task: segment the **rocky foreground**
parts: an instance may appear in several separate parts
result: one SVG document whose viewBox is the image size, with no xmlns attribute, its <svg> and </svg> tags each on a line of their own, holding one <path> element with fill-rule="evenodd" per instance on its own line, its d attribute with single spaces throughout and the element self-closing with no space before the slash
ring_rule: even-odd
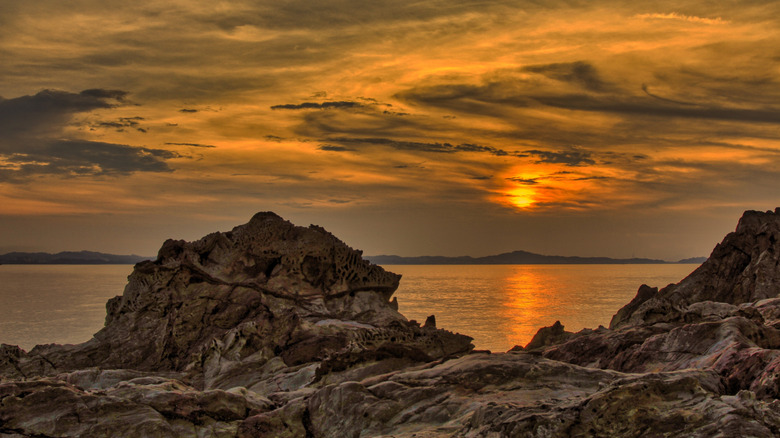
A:
<svg viewBox="0 0 780 438">
<path fill-rule="evenodd" d="M 780 435 L 780 210 L 771 212 L 745 212 L 735 232 L 728 235 L 702 266 L 680 283 L 660 289 L 641 286 L 636 298 L 616 313 L 609 327 L 569 333 L 559 323 L 541 330 L 528 346 L 497 354 L 474 352 L 469 337 L 436 328 L 432 317 L 422 325 L 404 318 L 391 298 L 401 278 L 363 260 L 357 252 L 318 226 L 297 227 L 271 213 L 259 213 L 247 224 L 191 242 L 168 240 L 155 261 L 137 263 L 123 294 L 108 301 L 106 324 L 90 341 L 77 345 L 38 345 L 29 352 L 4 344 L 0 346 L 0 437 L 142 436 L 245 437 L 394 437 L 739 436 L 772 437 Z"/>
</svg>

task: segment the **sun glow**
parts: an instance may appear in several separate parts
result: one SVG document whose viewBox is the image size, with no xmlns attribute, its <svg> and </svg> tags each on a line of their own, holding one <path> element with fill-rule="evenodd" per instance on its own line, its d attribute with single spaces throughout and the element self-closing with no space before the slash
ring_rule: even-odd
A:
<svg viewBox="0 0 780 438">
<path fill-rule="evenodd" d="M 506 196 L 512 206 L 521 209 L 527 209 L 533 206 L 535 202 L 535 193 L 533 189 L 528 187 L 517 187 L 511 189 L 506 192 Z"/>
</svg>

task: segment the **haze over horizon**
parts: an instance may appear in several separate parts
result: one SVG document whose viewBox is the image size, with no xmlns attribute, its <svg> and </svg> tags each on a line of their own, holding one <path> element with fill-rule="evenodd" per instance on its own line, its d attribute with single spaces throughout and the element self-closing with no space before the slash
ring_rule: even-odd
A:
<svg viewBox="0 0 780 438">
<path fill-rule="evenodd" d="M 772 210 L 780 204 L 780 1 L 709 2 L 704 0 L 642 3 L 614 1 L 486 1 L 369 2 L 342 0 L 314 3 L 302 0 L 213 2 L 185 0 L 166 2 L 69 1 L 0 2 L 0 252 L 87 250 L 118 254 L 154 254 L 166 238 L 191 240 L 247 222 L 257 211 L 273 211 L 298 225 L 318 224 L 365 254 L 484 256 L 519 250 L 562 256 L 640 257 L 672 260 L 709 255 L 746 209 Z"/>
</svg>

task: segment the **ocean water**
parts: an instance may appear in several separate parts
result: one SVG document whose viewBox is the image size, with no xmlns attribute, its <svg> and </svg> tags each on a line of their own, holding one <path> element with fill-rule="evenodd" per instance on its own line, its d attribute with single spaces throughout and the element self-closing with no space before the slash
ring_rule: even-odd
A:
<svg viewBox="0 0 780 438">
<path fill-rule="evenodd" d="M 132 271 L 133 265 L 0 265 L 0 343 L 18 345 L 28 351 L 33 345 L 51 343 L 68 344 L 85 342 L 104 325 L 107 300 L 123 292 L 128 276 Z"/>
<path fill-rule="evenodd" d="M 423 322 L 431 314 L 436 315 L 437 327 L 473 336 L 476 348 L 504 352 L 515 345 L 526 345 L 540 327 L 548 326 L 559 320 L 570 331 L 607 325 L 615 312 L 634 297 L 641 283 L 660 287 L 679 281 L 695 269 L 698 265 L 494 265 L 460 266 L 426 265 L 383 266 L 388 270 L 404 275 L 396 295 L 400 311 L 408 318 Z M 0 343 L 16 345 L 28 350 L 37 344 L 54 343 L 66 344 L 86 341 L 104 325 L 106 300 L 123 293 L 132 265 L 0 265 Z"/>
<path fill-rule="evenodd" d="M 633 298 L 641 284 L 661 287 L 680 281 L 699 266 L 689 264 L 647 265 L 474 265 L 468 266 L 422 265 L 405 265 L 383 266 L 389 270 L 403 275 L 397 295 L 400 312 L 408 318 L 423 322 L 428 315 L 435 314 L 437 327 L 472 336 L 475 348 L 501 352 L 506 351 L 516 345 L 525 346 L 540 328 L 560 321 L 568 331 L 578 331 L 584 328 L 595 328 L 601 325 L 608 326 L 612 316 Z"/>
</svg>

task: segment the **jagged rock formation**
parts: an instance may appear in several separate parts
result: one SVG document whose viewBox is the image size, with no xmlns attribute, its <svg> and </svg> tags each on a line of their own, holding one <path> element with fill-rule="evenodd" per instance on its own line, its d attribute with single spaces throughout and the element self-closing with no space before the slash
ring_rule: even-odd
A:
<svg viewBox="0 0 780 438">
<path fill-rule="evenodd" d="M 227 233 L 214 233 L 196 242 L 167 241 L 155 261 L 137 264 L 123 295 L 108 301 L 106 325 L 91 341 L 75 346 L 39 345 L 28 353 L 14 346 L 0 345 L 0 436 L 178 436 L 273 437 L 448 436 L 478 437 L 525 436 L 777 436 L 780 432 L 780 262 L 780 209 L 772 213 L 747 212 L 737 228 L 699 269 L 680 283 L 659 290 L 642 285 L 636 298 L 616 314 L 610 327 L 569 333 L 558 323 L 542 330 L 525 349 L 499 354 L 472 352 L 470 338 L 438 329 L 432 316 L 423 326 L 405 319 L 390 298 L 400 278 L 362 260 L 359 254 L 319 227 L 298 228 L 271 213 L 259 213 L 247 224 Z"/>
<path fill-rule="evenodd" d="M 470 338 L 409 323 L 389 301 L 401 278 L 361 259 L 361 253 L 352 249 L 320 227 L 297 227 L 272 213 L 258 213 L 250 222 L 227 233 L 213 233 L 195 242 L 166 240 L 156 260 L 137 263 L 122 296 L 111 299 L 107 304 L 106 325 L 90 342 L 76 346 L 45 345 L 35 347 L 28 355 L 18 350 L 7 356 L 16 365 L 18 376 L 48 375 L 92 367 L 107 369 L 123 368 L 153 372 L 177 372 L 199 387 L 233 386 L 246 375 L 248 370 L 263 370 L 268 366 L 289 368 L 346 355 L 374 354 L 378 358 L 402 357 L 429 360 L 468 351 Z"/>
<path fill-rule="evenodd" d="M 635 298 L 613 317 L 609 330 L 569 334 L 568 340 L 543 351 L 545 357 L 577 364 L 630 372 L 667 371 L 687 369 L 712 370 L 722 377 L 725 393 L 734 394 L 741 390 L 749 390 L 761 399 L 777 399 L 780 394 L 780 297 L 780 208 L 772 212 L 746 212 L 734 232 L 729 234 L 713 251 L 709 259 L 684 280 L 660 290 L 643 285 Z"/>
</svg>

